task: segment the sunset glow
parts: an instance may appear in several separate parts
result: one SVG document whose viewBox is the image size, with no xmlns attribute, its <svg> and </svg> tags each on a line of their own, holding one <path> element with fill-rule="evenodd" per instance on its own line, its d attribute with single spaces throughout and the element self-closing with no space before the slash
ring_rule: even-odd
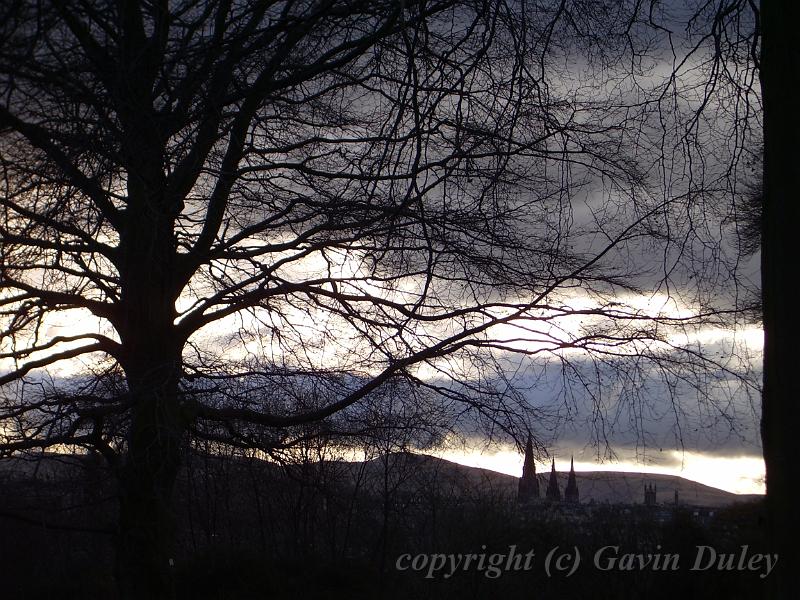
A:
<svg viewBox="0 0 800 600">
<path fill-rule="evenodd" d="M 765 468 L 763 458 L 756 456 L 723 457 L 691 452 L 672 451 L 662 462 L 667 464 L 644 463 L 630 460 L 595 462 L 587 459 L 575 458 L 575 472 L 588 471 L 607 471 L 672 475 L 737 494 L 764 494 L 766 490 L 765 485 Z M 517 477 L 521 475 L 523 459 L 522 455 L 514 450 L 509 449 L 495 452 L 467 451 L 446 451 L 433 454 L 443 459 L 467 466 L 492 470 Z M 557 455 L 556 460 L 557 471 L 566 471 L 569 467 L 569 455 Z M 549 468 L 549 458 L 537 463 L 537 471 L 546 473 Z"/>
</svg>

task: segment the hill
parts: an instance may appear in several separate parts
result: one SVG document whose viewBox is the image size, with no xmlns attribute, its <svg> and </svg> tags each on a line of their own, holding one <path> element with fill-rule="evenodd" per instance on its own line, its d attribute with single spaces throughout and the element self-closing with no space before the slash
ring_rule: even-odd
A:
<svg viewBox="0 0 800 600">
<path fill-rule="evenodd" d="M 314 470 L 325 469 L 327 478 L 357 481 L 365 489 L 373 489 L 382 484 L 384 468 L 388 467 L 391 476 L 390 487 L 411 492 L 433 487 L 457 495 L 478 491 L 513 497 L 516 493 L 518 478 L 486 469 L 467 466 L 424 454 L 406 453 L 395 453 L 388 456 L 361 462 L 329 461 L 313 465 Z M 736 494 L 676 476 L 632 472 L 585 471 L 576 473 L 581 503 L 643 504 L 645 484 L 656 485 L 658 504 L 672 504 L 677 490 L 680 503 L 691 505 L 714 507 L 755 500 L 764 496 Z M 82 466 L 90 460 L 86 457 L 52 455 L 37 461 L 8 458 L 0 460 L 0 479 L 35 480 L 63 480 L 78 477 Z M 269 461 L 258 461 L 263 475 L 280 479 L 280 473 L 297 472 L 299 465 L 283 467 Z M 541 492 L 546 489 L 549 473 L 538 474 Z M 564 472 L 558 472 L 560 487 L 565 488 L 568 474 Z M 228 459 L 235 462 L 239 459 Z"/>
<path fill-rule="evenodd" d="M 644 484 L 656 485 L 658 504 L 673 504 L 677 489 L 679 502 L 690 505 L 714 507 L 756 500 L 764 496 L 755 494 L 736 494 L 677 476 L 634 472 L 596 471 L 576 472 L 576 478 L 582 503 L 639 504 L 644 502 Z M 477 487 L 507 494 L 516 494 L 518 479 L 509 475 L 485 469 L 466 466 L 431 456 L 418 454 L 406 454 L 405 460 L 397 458 L 395 468 L 411 471 L 409 479 L 416 480 L 423 477 L 428 480 L 438 479 L 440 485 L 444 483 L 455 487 L 472 488 Z M 537 474 L 542 494 L 546 488 L 550 472 Z M 381 459 L 374 459 L 367 464 L 368 471 L 382 471 Z M 566 485 L 568 472 L 557 472 L 562 493 Z M 352 463 L 354 469 L 361 463 Z"/>
</svg>

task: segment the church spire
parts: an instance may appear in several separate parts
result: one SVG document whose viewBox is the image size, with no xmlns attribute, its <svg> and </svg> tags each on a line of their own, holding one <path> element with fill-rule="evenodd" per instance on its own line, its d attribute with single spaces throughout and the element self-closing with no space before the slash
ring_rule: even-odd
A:
<svg viewBox="0 0 800 600">
<path fill-rule="evenodd" d="M 574 455 L 571 459 L 571 465 L 567 485 L 565 489 L 565 501 L 569 503 L 579 503 L 579 494 L 574 467 Z"/>
<path fill-rule="evenodd" d="M 548 487 L 546 492 L 546 496 L 547 500 L 552 501 L 560 502 L 561 498 L 561 494 L 558 482 L 557 474 L 555 468 L 555 462 L 553 457 L 553 459 Z"/>
<path fill-rule="evenodd" d="M 644 491 L 645 493 L 645 505 L 650 506 L 655 506 L 657 498 L 657 492 L 655 484 L 647 484 L 646 482 Z"/>
<path fill-rule="evenodd" d="M 536 471 L 534 458 L 533 453 L 532 440 L 530 436 L 528 436 L 525 449 L 523 471 L 523 478 L 527 475 L 535 475 Z"/>
<path fill-rule="evenodd" d="M 536 471 L 531 437 L 529 435 L 525 447 L 524 462 L 522 476 L 519 481 L 518 494 L 518 502 L 525 503 L 539 498 L 539 485 Z"/>
</svg>

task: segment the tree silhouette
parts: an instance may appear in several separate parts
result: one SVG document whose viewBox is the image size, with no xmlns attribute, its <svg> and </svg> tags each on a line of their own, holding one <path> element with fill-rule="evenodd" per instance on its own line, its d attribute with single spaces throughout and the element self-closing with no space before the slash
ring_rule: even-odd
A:
<svg viewBox="0 0 800 600">
<path fill-rule="evenodd" d="M 742 309 L 730 296 L 710 294 L 737 268 L 724 242 L 708 232 L 721 215 L 697 207 L 729 193 L 735 164 L 751 132 L 735 129 L 719 96 L 750 94 L 749 40 L 711 54 L 708 69 L 714 79 L 699 110 L 693 73 L 661 79 L 645 59 L 672 18 L 647 7 L 589 0 L 538 5 L 497 2 L 283 2 L 255 1 L 105 2 L 5 2 L 0 20 L 0 124 L 3 347 L 2 450 L 5 454 L 36 449 L 87 450 L 103 455 L 119 480 L 118 580 L 124 597 L 160 597 L 166 594 L 173 524 L 171 496 L 186 440 L 271 451 L 291 446 L 311 435 L 357 434 L 351 412 L 389 384 L 410 402 L 427 403 L 443 428 L 464 411 L 496 431 L 519 432 L 548 417 L 505 381 L 509 368 L 532 356 L 556 364 L 567 378 L 591 391 L 599 423 L 610 372 L 619 395 L 634 394 L 654 372 L 666 381 L 713 385 L 715 376 L 741 378 L 736 368 L 674 338 L 704 325 L 729 326 Z M 721 125 L 734 129 L 740 143 L 729 157 L 722 148 L 699 176 L 688 160 Z M 630 300 L 640 292 L 665 293 L 680 310 L 643 309 Z M 673 44 L 656 47 L 671 56 L 673 76 L 683 68 Z M 713 41 L 726 41 L 719 29 L 738 13 L 722 11 Z M 656 258 L 644 267 L 629 258 L 643 252 Z"/>
<path fill-rule="evenodd" d="M 794 509 L 791 500 L 794 471 L 791 460 L 797 445 L 796 423 L 798 382 L 792 376 L 791 366 L 798 320 L 794 309 L 793 284 L 796 279 L 795 249 L 792 241 L 798 219 L 798 208 L 793 196 L 798 177 L 796 168 L 800 135 L 792 107 L 795 103 L 790 82 L 797 79 L 800 59 L 796 45 L 792 43 L 789 22 L 798 16 L 798 7 L 793 2 L 763 2 L 762 18 L 763 34 L 761 79 L 764 102 L 764 160 L 761 253 L 764 331 L 764 361 L 762 417 L 762 439 L 766 466 L 767 500 L 771 541 L 783 564 L 776 574 L 770 594 L 775 597 L 788 597 L 795 595 L 798 587 L 792 573 L 798 559 L 796 541 L 787 525 L 793 517 Z"/>
</svg>

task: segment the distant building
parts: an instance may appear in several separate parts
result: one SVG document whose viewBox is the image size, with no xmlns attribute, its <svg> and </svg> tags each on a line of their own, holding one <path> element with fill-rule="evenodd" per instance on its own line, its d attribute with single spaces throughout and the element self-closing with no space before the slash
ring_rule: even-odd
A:
<svg viewBox="0 0 800 600">
<path fill-rule="evenodd" d="M 522 476 L 519 481 L 518 492 L 518 501 L 521 503 L 527 503 L 539 499 L 539 484 L 536 471 L 531 438 L 529 436 L 526 444 Z"/>
<path fill-rule="evenodd" d="M 555 463 L 553 459 L 549 481 L 546 493 L 546 499 L 551 502 L 561 502 L 561 494 L 558 482 L 557 474 L 555 468 Z"/>
<path fill-rule="evenodd" d="M 644 504 L 647 506 L 654 506 L 657 504 L 656 497 L 656 488 L 655 484 L 645 484 L 644 493 Z"/>
<path fill-rule="evenodd" d="M 526 444 L 522 476 L 519 480 L 518 487 L 518 502 L 523 505 L 540 499 L 539 483 L 535 466 L 531 439 L 529 438 Z M 562 496 L 555 466 L 555 460 L 553 459 L 547 487 L 544 496 L 545 501 L 552 503 L 562 503 Z M 576 474 L 574 470 L 574 457 L 571 462 L 568 479 L 563 498 L 563 503 L 574 505 L 580 503 Z"/>
<path fill-rule="evenodd" d="M 572 504 L 576 504 L 579 503 L 579 495 L 574 468 L 574 456 L 571 459 L 571 465 L 567 483 L 564 495 L 565 502 Z"/>
</svg>

